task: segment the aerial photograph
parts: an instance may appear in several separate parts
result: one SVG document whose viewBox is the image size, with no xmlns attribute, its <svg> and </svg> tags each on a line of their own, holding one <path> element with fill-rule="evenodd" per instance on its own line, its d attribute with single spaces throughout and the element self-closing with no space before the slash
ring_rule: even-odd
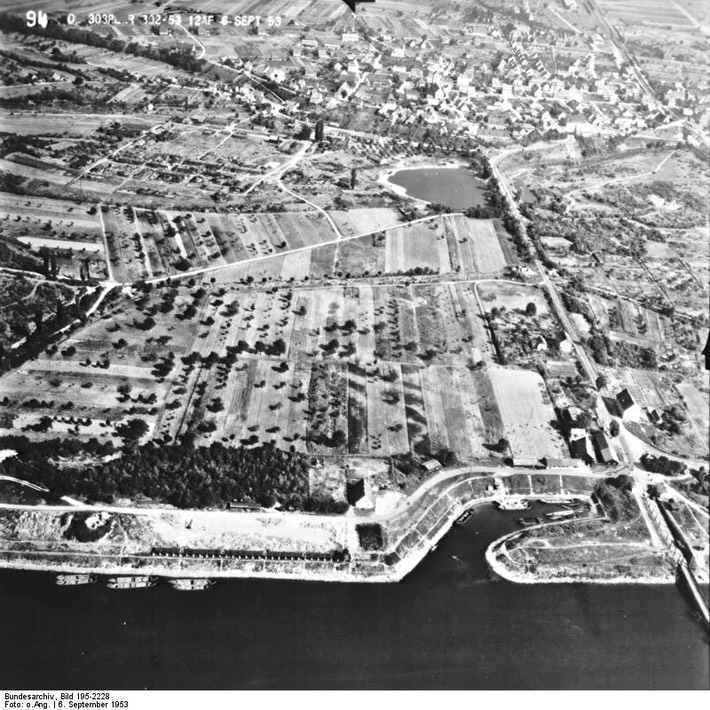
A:
<svg viewBox="0 0 710 710">
<path fill-rule="evenodd" d="M 0 0 L 0 690 L 4 708 L 139 708 L 105 691 L 378 690 L 710 690 L 710 3 L 701 0 Z"/>
</svg>

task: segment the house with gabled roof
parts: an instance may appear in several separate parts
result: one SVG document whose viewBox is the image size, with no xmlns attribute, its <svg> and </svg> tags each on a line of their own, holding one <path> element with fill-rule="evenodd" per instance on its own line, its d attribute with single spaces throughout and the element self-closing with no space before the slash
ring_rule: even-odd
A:
<svg viewBox="0 0 710 710">
<path fill-rule="evenodd" d="M 616 401 L 621 413 L 622 418 L 637 421 L 641 420 L 642 410 L 636 402 L 628 389 L 625 388 L 616 394 Z"/>
</svg>

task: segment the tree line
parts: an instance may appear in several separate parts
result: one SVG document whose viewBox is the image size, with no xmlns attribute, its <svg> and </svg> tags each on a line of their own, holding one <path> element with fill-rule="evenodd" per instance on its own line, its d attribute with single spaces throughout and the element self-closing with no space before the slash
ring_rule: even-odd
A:
<svg viewBox="0 0 710 710">
<path fill-rule="evenodd" d="M 136 42 L 126 42 L 115 37 L 105 36 L 96 32 L 66 25 L 50 17 L 46 27 L 37 26 L 29 27 L 23 18 L 3 11 L 0 15 L 0 26 L 7 32 L 14 32 L 37 35 L 76 44 L 83 44 L 110 50 L 117 53 L 123 52 L 163 62 L 190 72 L 200 72 L 206 69 L 208 65 L 204 60 L 194 57 L 190 48 L 184 46 L 160 47 L 140 44 Z"/>
<path fill-rule="evenodd" d="M 0 447 L 17 450 L 19 457 L 6 459 L 3 463 L 4 473 L 47 487 L 54 496 L 75 495 L 94 501 L 112 503 L 118 498 L 140 499 L 144 497 L 181 508 L 225 508 L 238 503 L 253 503 L 269 508 L 278 503 L 285 509 L 325 513 L 343 513 L 348 504 L 322 496 L 310 496 L 309 491 L 310 458 L 294 450 L 282 451 L 270 443 L 253 448 L 230 448 L 216 442 L 207 447 L 195 447 L 188 443 L 166 445 L 151 442 L 125 449 L 121 457 L 84 465 L 58 464 L 57 459 L 85 453 L 97 458 L 114 453 L 113 443 L 100 443 L 95 439 L 85 442 L 57 439 L 39 442 L 16 436 L 0 438 Z"/>
</svg>

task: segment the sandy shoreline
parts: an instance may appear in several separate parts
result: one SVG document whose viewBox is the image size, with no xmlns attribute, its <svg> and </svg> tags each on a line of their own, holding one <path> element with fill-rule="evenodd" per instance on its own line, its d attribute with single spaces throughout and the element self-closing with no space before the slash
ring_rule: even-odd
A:
<svg viewBox="0 0 710 710">
<path fill-rule="evenodd" d="M 381 184 L 386 188 L 400 196 L 408 198 L 422 205 L 430 205 L 428 201 L 413 196 L 408 193 L 407 189 L 390 181 L 391 177 L 398 172 L 405 170 L 444 169 L 454 169 L 467 167 L 468 163 L 459 159 L 451 159 L 438 164 L 432 162 L 414 163 L 411 161 L 399 161 L 378 174 L 377 182 Z"/>
</svg>

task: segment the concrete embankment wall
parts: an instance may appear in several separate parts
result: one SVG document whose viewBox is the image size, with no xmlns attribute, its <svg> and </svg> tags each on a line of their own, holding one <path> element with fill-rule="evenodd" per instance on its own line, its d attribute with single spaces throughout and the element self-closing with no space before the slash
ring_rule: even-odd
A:
<svg viewBox="0 0 710 710">
<path fill-rule="evenodd" d="M 66 572 L 124 575 L 144 574 L 165 577 L 244 577 L 359 582 L 397 582 L 413 570 L 447 532 L 464 510 L 497 500 L 503 491 L 490 492 L 491 485 L 497 478 L 494 472 L 489 475 L 467 475 L 430 494 L 430 499 L 425 501 L 420 497 L 413 506 L 397 513 L 396 524 L 392 524 L 394 517 L 382 522 L 387 542 L 385 550 L 373 553 L 351 549 L 354 558 L 349 562 L 304 560 L 292 561 L 242 559 L 237 557 L 223 557 L 154 556 L 148 547 L 139 551 L 88 549 L 61 549 L 64 543 L 53 546 L 50 540 L 44 550 L 37 549 L 37 544 L 28 545 L 19 539 L 5 541 L 4 549 L 0 549 L 0 567 Z M 507 489 L 506 494 L 514 498 L 525 499 L 552 496 L 567 499 L 588 497 L 578 492 L 570 492 L 570 487 L 583 488 L 579 476 L 571 477 L 563 489 L 563 474 L 548 475 L 550 479 L 557 480 L 553 491 L 547 482 L 540 491 L 531 472 L 520 471 L 509 477 L 502 476 L 500 481 Z M 526 482 L 528 492 L 518 492 L 518 478 Z M 357 537 L 353 528 L 350 541 Z M 126 508 L 125 514 L 136 512 Z"/>
<path fill-rule="evenodd" d="M 710 626 L 710 612 L 704 597 L 701 592 L 694 577 L 686 565 L 682 563 L 678 565 L 678 572 L 685 586 L 690 593 L 695 603 L 697 609 L 703 618 L 706 626 Z"/>
<path fill-rule="evenodd" d="M 588 565 L 584 568 L 580 567 L 575 568 L 571 565 L 564 569 L 560 569 L 553 575 L 549 569 L 537 574 L 505 563 L 499 558 L 500 541 L 495 541 L 486 552 L 486 560 L 492 572 L 507 581 L 523 584 L 585 583 L 586 584 L 671 584 L 675 583 L 675 576 L 669 571 L 663 571 L 659 568 L 659 576 L 641 576 L 621 575 L 609 576 L 608 571 L 601 569 L 595 570 L 593 565 Z"/>
<path fill-rule="evenodd" d="M 676 580 L 670 565 L 654 567 L 654 574 L 636 574 L 632 573 L 610 575 L 608 567 L 587 562 L 584 566 L 571 564 L 563 566 L 551 566 L 537 572 L 530 572 L 525 566 L 514 561 L 507 556 L 507 546 L 526 531 L 515 531 L 491 544 L 486 551 L 486 560 L 490 569 L 496 574 L 507 581 L 526 584 L 569 583 L 622 584 L 673 584 Z"/>
</svg>

